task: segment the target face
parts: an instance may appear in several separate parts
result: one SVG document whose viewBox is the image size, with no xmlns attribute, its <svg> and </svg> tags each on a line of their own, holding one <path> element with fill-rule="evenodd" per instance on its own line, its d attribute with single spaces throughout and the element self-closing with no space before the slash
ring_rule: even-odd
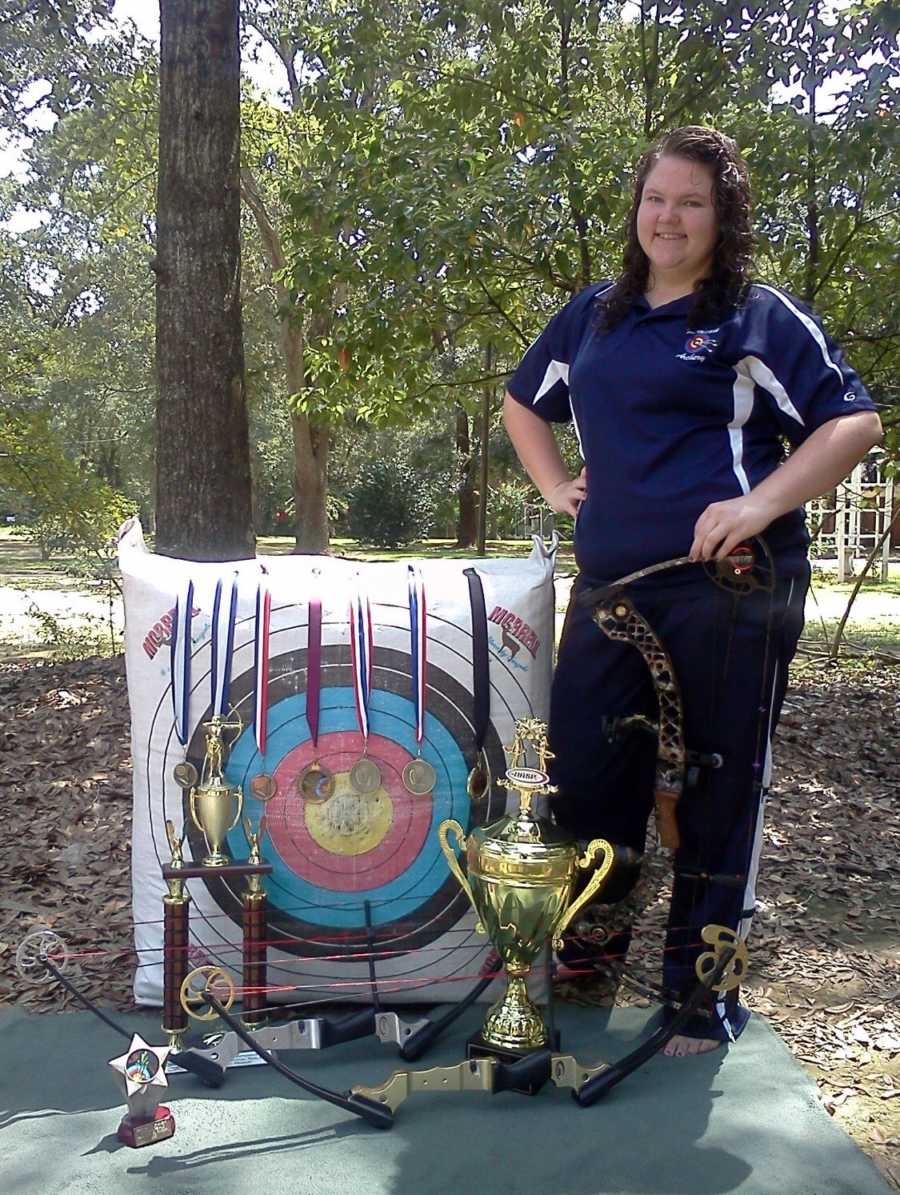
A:
<svg viewBox="0 0 900 1195">
<path fill-rule="evenodd" d="M 277 652 L 279 642 L 306 642 L 306 625 L 273 631 L 270 657 L 268 730 L 265 756 L 259 754 L 253 731 L 253 667 L 249 650 L 235 656 L 250 666 L 233 669 L 230 701 L 245 727 L 228 752 L 226 780 L 243 791 L 243 813 L 256 828 L 264 814 L 267 828 L 261 851 L 274 870 L 267 880 L 270 983 L 296 983 L 297 971 L 289 956 L 305 961 L 319 979 L 339 984 L 374 951 L 385 957 L 378 969 L 421 987 L 457 976 L 467 980 L 487 941 L 475 932 L 469 906 L 441 851 L 436 828 L 448 817 L 469 828 L 495 820 L 506 809 L 505 791 L 491 789 L 484 800 L 470 801 L 466 781 L 476 758 L 473 701 L 471 691 L 435 661 L 429 645 L 424 741 L 417 745 L 408 653 L 377 642 L 384 622 L 378 621 L 366 743 L 358 727 L 347 643 L 326 643 L 321 652 L 319 736 L 313 744 L 306 711 L 306 649 Z M 206 959 L 239 970 L 242 880 L 213 875 L 204 882 L 213 908 L 196 898 L 191 909 L 192 935 L 202 939 Z M 515 677 L 512 698 L 491 688 L 492 717 L 484 747 L 494 776 L 503 776 L 506 758 L 492 720 L 495 713 L 512 720 L 512 706 L 524 711 L 530 704 Z M 311 765 L 318 765 L 334 778 L 333 794 L 325 800 L 304 798 L 300 780 Z M 403 784 L 403 769 L 419 757 L 434 769 L 435 782 L 429 793 L 413 794 Z M 178 799 L 193 859 L 206 853 L 205 839 L 191 820 L 188 793 L 173 793 L 169 784 L 166 800 Z M 351 783 L 351 770 L 364 756 L 377 766 L 382 782 L 372 793 L 360 793 Z M 188 759 L 200 771 L 204 753 L 203 723 L 212 715 L 208 707 L 199 717 L 187 750 Z M 239 821 L 223 848 L 235 860 L 247 858 L 247 841 Z M 264 802 L 253 796 L 254 779 L 266 776 L 274 777 L 277 792 Z M 169 731 L 163 766 L 169 775 L 184 751 Z M 209 693 L 209 678 L 195 668 L 192 692 Z M 471 676 L 471 658 L 457 651 L 459 673 Z M 156 715 L 169 725 L 171 710 L 161 703 Z"/>
</svg>

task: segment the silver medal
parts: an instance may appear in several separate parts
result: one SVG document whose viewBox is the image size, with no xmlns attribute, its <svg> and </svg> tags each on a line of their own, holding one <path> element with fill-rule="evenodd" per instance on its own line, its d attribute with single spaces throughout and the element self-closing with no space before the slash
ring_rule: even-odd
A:
<svg viewBox="0 0 900 1195">
<path fill-rule="evenodd" d="M 363 757 L 354 764 L 350 772 L 350 781 L 355 790 L 362 794 L 369 794 L 378 790 L 382 782 L 381 772 L 377 765 L 367 757 Z"/>
</svg>

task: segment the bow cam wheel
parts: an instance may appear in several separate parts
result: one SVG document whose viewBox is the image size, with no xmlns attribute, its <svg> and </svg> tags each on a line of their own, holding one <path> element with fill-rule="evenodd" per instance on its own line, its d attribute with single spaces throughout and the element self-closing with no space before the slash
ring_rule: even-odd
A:
<svg viewBox="0 0 900 1195">
<path fill-rule="evenodd" d="M 231 976 L 222 968 L 214 966 L 201 966 L 190 972 L 181 984 L 180 993 L 180 1005 L 191 1018 L 200 1021 L 214 1020 L 218 1014 L 206 998 L 209 993 L 228 1011 L 233 1006 L 235 994 L 235 987 Z"/>
<path fill-rule="evenodd" d="M 47 965 L 48 959 L 60 973 L 66 970 L 69 958 L 65 943 L 62 937 L 51 929 L 44 927 L 33 930 L 22 939 L 16 951 L 15 962 L 17 973 L 22 980 L 30 983 L 41 984 L 53 981 L 56 977 Z"/>
<path fill-rule="evenodd" d="M 732 990 L 738 986 L 746 974 L 748 963 L 748 954 L 745 942 L 737 937 L 735 932 L 723 926 L 715 925 L 706 925 L 700 935 L 713 949 L 700 955 L 695 966 L 697 977 L 702 983 L 715 970 L 721 959 L 723 952 L 728 948 L 734 950 L 734 954 L 728 963 L 722 976 L 716 984 L 711 985 L 711 990 L 722 993 Z"/>
</svg>

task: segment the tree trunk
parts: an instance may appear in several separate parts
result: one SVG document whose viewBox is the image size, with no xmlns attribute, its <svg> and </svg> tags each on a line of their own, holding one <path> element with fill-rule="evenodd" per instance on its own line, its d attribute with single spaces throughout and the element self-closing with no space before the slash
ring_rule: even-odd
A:
<svg viewBox="0 0 900 1195">
<path fill-rule="evenodd" d="M 481 426 L 480 441 L 478 518 L 477 535 L 477 553 L 483 557 L 486 553 L 487 523 L 487 509 L 489 493 L 489 447 L 492 393 L 493 387 L 491 382 L 486 381 L 482 389 Z M 485 376 L 490 378 L 494 367 L 494 358 L 493 345 L 489 342 L 485 348 Z"/>
<path fill-rule="evenodd" d="M 462 406 L 457 403 L 456 414 L 456 445 L 458 476 L 457 492 L 459 505 L 456 548 L 466 548 L 475 544 L 477 535 L 477 525 L 475 491 L 476 462 L 472 454 L 468 414 Z"/>
<path fill-rule="evenodd" d="M 306 416 L 293 410 L 291 415 L 293 432 L 294 460 L 295 534 L 295 553 L 322 554 L 329 550 L 329 530 L 326 507 L 329 431 L 327 427 L 311 425 Z"/>
<path fill-rule="evenodd" d="M 161 0 L 159 181 L 158 185 L 156 283 L 157 313 L 156 354 L 158 384 L 157 423 L 157 549 L 165 554 L 205 560 L 245 558 L 254 555 L 248 422 L 245 391 L 240 290 L 240 200 L 239 177 L 240 125 L 240 63 L 238 33 L 238 0 Z"/>
<path fill-rule="evenodd" d="M 818 33 L 819 6 L 816 0 L 811 9 L 812 26 L 805 86 L 808 105 L 807 127 L 806 194 L 806 210 L 807 252 L 803 297 L 808 303 L 812 303 L 816 295 L 820 245 L 819 228 L 819 211 L 817 193 L 816 95 L 818 83 L 818 54 L 819 50 Z"/>
<path fill-rule="evenodd" d="M 329 529 L 326 509 L 328 452 L 330 439 L 329 426 L 311 424 L 307 416 L 291 410 L 294 463 L 295 553 L 322 554 L 329 550 Z M 294 301 L 282 278 L 287 264 L 281 239 L 252 171 L 246 167 L 241 171 L 242 193 L 255 219 L 270 267 L 270 277 L 279 305 L 278 340 L 284 363 L 289 395 L 299 394 L 307 385 L 304 356 L 304 333 Z"/>
</svg>

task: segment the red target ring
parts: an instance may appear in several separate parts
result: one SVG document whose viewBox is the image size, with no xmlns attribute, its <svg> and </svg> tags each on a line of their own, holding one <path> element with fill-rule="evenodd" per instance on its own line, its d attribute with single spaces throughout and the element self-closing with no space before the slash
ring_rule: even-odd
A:
<svg viewBox="0 0 900 1195">
<path fill-rule="evenodd" d="M 402 769 L 413 758 L 401 745 L 377 735 L 370 735 L 367 752 L 381 770 L 382 785 L 376 794 L 362 795 L 353 792 L 348 772 L 361 755 L 361 736 L 353 731 L 339 731 L 320 737 L 317 750 L 309 739 L 283 757 L 274 773 L 279 793 L 267 804 L 267 823 L 272 846 L 294 874 L 319 887 L 339 893 L 384 886 L 405 873 L 419 855 L 432 826 L 433 811 L 430 796 L 411 796 L 402 783 Z M 336 777 L 336 792 L 327 802 L 312 804 L 299 795 L 297 781 L 304 768 L 316 761 Z"/>
</svg>

